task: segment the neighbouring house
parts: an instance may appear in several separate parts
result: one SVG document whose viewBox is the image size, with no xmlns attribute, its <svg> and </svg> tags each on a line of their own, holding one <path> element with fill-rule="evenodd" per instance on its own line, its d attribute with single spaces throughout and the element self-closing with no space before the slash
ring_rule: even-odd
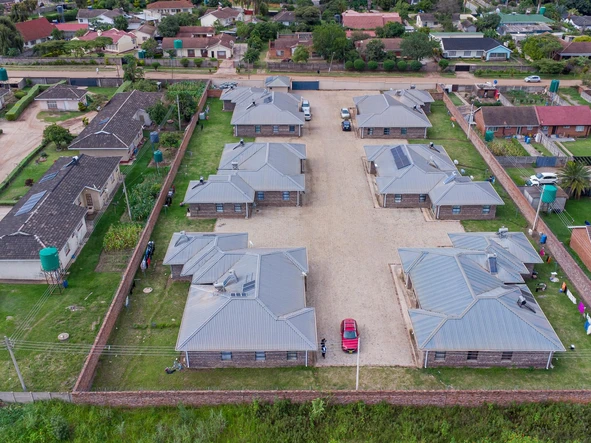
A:
<svg viewBox="0 0 591 443">
<path fill-rule="evenodd" d="M 414 88 L 409 89 L 397 90 L 391 89 L 383 93 L 389 95 L 409 107 L 414 108 L 414 106 L 419 106 L 425 114 L 429 114 L 430 112 L 431 103 L 435 101 L 429 92 L 425 90 L 421 90 Z"/>
<path fill-rule="evenodd" d="M 591 16 L 574 16 L 574 15 L 569 17 L 569 18 L 565 20 L 566 22 L 571 24 L 572 25 L 578 30 L 582 32 L 587 31 L 585 30 L 591 29 Z"/>
<path fill-rule="evenodd" d="M 234 136 L 243 137 L 286 136 L 301 136 L 305 121 L 304 114 L 300 109 L 301 97 L 293 94 L 280 92 L 268 91 L 261 94 L 256 93 L 236 103 L 231 121 L 232 126 L 234 126 Z"/>
<path fill-rule="evenodd" d="M 156 27 L 152 25 L 148 24 L 143 24 L 138 28 L 130 32 L 136 37 L 136 43 L 139 45 L 151 38 L 154 38 L 156 31 Z"/>
<path fill-rule="evenodd" d="M 542 133 L 549 136 L 570 137 L 578 138 L 583 137 L 588 137 L 591 133 L 591 109 L 587 106 L 579 105 L 581 106 L 536 106 L 534 107 Z"/>
<path fill-rule="evenodd" d="M 418 28 L 425 27 L 432 28 L 438 28 L 442 27 L 442 25 L 434 14 L 428 13 L 419 13 L 416 17 L 416 23 Z M 460 26 L 460 14 L 454 13 L 452 16 L 452 22 L 453 26 L 458 27 Z"/>
<path fill-rule="evenodd" d="M 306 305 L 306 281 L 309 270 L 306 248 L 247 248 L 248 234 L 222 234 L 187 232 L 174 233 L 162 264 L 171 266 L 173 278 L 187 279 L 191 281 L 175 349 L 181 353 L 184 364 L 189 368 L 259 367 L 310 366 L 315 363 L 318 344 L 315 309 Z"/>
<path fill-rule="evenodd" d="M 497 29 L 500 35 L 526 35 L 539 34 L 547 32 L 552 32 L 552 29 L 549 25 L 554 21 L 540 14 L 499 14 L 501 20 L 498 28 Z"/>
<path fill-rule="evenodd" d="M 73 22 L 69 23 L 59 23 L 52 25 L 56 28 L 62 32 L 65 40 L 70 40 L 75 36 L 76 32 L 82 29 L 86 31 L 88 30 L 88 24 L 78 23 Z"/>
<path fill-rule="evenodd" d="M 533 136 L 539 131 L 539 127 L 537 115 L 533 107 L 523 106 L 483 106 L 474 112 L 474 121 L 478 129 L 483 135 L 487 132 L 493 132 L 496 137 L 512 137 L 516 135 L 526 135 Z"/>
<path fill-rule="evenodd" d="M 114 25 L 115 18 L 124 14 L 119 10 L 97 9 L 92 9 L 79 9 L 77 15 L 77 19 L 79 24 L 89 24 L 93 21 L 97 21 L 103 24 L 107 24 Z"/>
<path fill-rule="evenodd" d="M 375 40 L 381 41 L 384 45 L 384 52 L 391 53 L 397 57 L 402 57 L 401 44 L 403 38 L 377 38 L 375 39 L 368 39 L 357 41 L 355 42 L 355 46 L 361 55 L 364 60 L 367 60 L 366 52 L 367 46 L 370 41 Z"/>
<path fill-rule="evenodd" d="M 342 21 L 343 27 L 350 29 L 361 29 L 372 30 L 378 27 L 383 27 L 386 23 L 393 22 L 403 23 L 399 14 L 394 12 L 368 12 L 362 13 L 352 10 L 348 10 L 342 13 Z"/>
<path fill-rule="evenodd" d="M 484 33 L 480 32 L 431 32 L 429 35 L 431 39 L 436 41 L 441 42 L 442 39 L 447 38 L 449 39 L 454 38 L 484 38 Z"/>
<path fill-rule="evenodd" d="M 375 175 L 376 192 L 380 205 L 385 208 L 430 208 L 436 219 L 458 220 L 475 219 L 494 219 L 497 205 L 504 205 L 503 201 L 489 181 L 480 182 L 472 181 L 470 177 L 460 175 L 454 163 L 442 146 L 426 145 L 368 145 L 364 147 L 366 155 L 368 173 Z"/>
<path fill-rule="evenodd" d="M 490 82 L 480 83 L 475 84 L 475 89 L 476 95 L 480 98 L 493 98 L 497 99 L 500 92 L 497 86 Z"/>
<path fill-rule="evenodd" d="M 477 32 L 477 28 L 475 24 L 472 22 L 468 20 L 464 20 L 462 21 L 461 21 L 459 26 L 459 30 L 465 33 L 466 32 Z"/>
<path fill-rule="evenodd" d="M 21 22 L 18 22 L 14 24 L 17 30 L 22 36 L 25 48 L 31 48 L 37 44 L 48 41 L 54 28 L 52 24 L 44 17 Z"/>
<path fill-rule="evenodd" d="M 222 109 L 224 111 L 233 111 L 235 108 L 237 103 L 248 99 L 252 99 L 253 96 L 260 96 L 266 93 L 265 88 L 247 87 L 234 87 L 223 90 L 223 91 L 220 97 L 223 106 Z"/>
<path fill-rule="evenodd" d="M 291 11 L 283 10 L 279 12 L 274 16 L 273 16 L 271 20 L 282 24 L 285 26 L 289 26 L 293 24 L 296 24 L 296 16 L 294 11 Z"/>
<path fill-rule="evenodd" d="M 418 105 L 410 106 L 406 105 L 389 94 L 380 94 L 353 97 L 356 109 L 356 125 L 358 129 L 358 133 L 361 138 L 427 138 L 427 128 L 432 126 L 424 111 Z"/>
<path fill-rule="evenodd" d="M 143 128 L 153 124 L 146 110 L 160 100 L 163 94 L 135 91 L 115 94 L 111 99 L 69 146 L 69 150 L 77 150 L 97 157 L 114 156 L 120 157 L 122 162 L 126 163 L 132 160 L 140 148 L 143 137 Z"/>
<path fill-rule="evenodd" d="M 591 226 L 583 226 L 581 227 L 575 227 L 571 232 L 571 236 L 569 246 L 575 251 L 587 268 L 589 270 L 591 270 Z"/>
<path fill-rule="evenodd" d="M 173 15 L 180 13 L 192 13 L 193 8 L 194 6 L 192 2 L 187 0 L 171 0 L 169 1 L 158 1 L 151 3 L 146 6 L 147 11 L 153 16 L 162 18 L 162 16 Z"/>
<path fill-rule="evenodd" d="M 591 42 L 573 42 L 575 41 L 565 44 L 562 50 L 557 53 L 555 58 L 559 60 L 564 60 L 569 59 L 575 57 L 580 57 L 591 58 Z"/>
<path fill-rule="evenodd" d="M 212 175 L 206 180 L 190 181 L 183 203 L 188 205 L 190 217 L 208 218 L 223 217 L 241 217 L 248 218 L 253 212 L 253 206 L 257 208 L 268 206 L 301 206 L 305 189 L 305 170 L 306 148 L 304 144 L 273 143 L 263 142 L 246 143 L 242 141 L 238 143 L 226 144 L 222 156 L 216 175 Z"/>
<path fill-rule="evenodd" d="M 265 89 L 272 90 L 278 92 L 289 92 L 291 88 L 291 78 L 287 76 L 270 76 L 265 79 Z"/>
<path fill-rule="evenodd" d="M 34 100 L 39 101 L 44 103 L 44 109 L 51 111 L 79 111 L 79 102 L 87 106 L 87 97 L 88 91 L 77 87 L 63 84 L 56 84 L 39 94 Z"/>
<path fill-rule="evenodd" d="M 311 33 L 301 33 L 305 35 L 298 36 L 291 34 L 288 37 L 284 36 L 275 40 L 269 40 L 269 50 L 268 55 L 272 58 L 291 58 L 297 47 L 302 46 L 307 47 L 312 52 L 313 44 Z"/>
<path fill-rule="evenodd" d="M 112 39 L 112 44 L 104 46 L 104 51 L 118 54 L 134 50 L 137 46 L 137 42 L 136 37 L 133 33 L 119 30 L 115 28 L 104 31 L 99 30 L 97 31 L 90 31 L 81 37 L 75 37 L 71 40 L 92 41 L 99 37 L 108 37 Z"/>
<path fill-rule="evenodd" d="M 542 23 L 538 24 L 506 24 L 499 28 L 499 35 L 509 35 L 516 41 L 521 41 L 529 36 L 539 34 L 548 33 L 552 32 L 552 28 L 545 24 Z"/>
<path fill-rule="evenodd" d="M 210 37 L 214 37 L 216 34 L 215 28 L 206 26 L 180 26 L 179 31 L 176 36 L 178 38 L 191 37 L 189 38 Z"/>
<path fill-rule="evenodd" d="M 119 157 L 107 157 L 97 158 L 82 154 L 76 157 L 59 157 L 45 174 L 11 210 L 0 222 L 0 280 L 45 280 L 41 267 L 39 251 L 46 247 L 56 247 L 59 252 L 59 256 L 61 268 L 66 269 L 77 255 L 92 227 L 87 225 L 87 216 L 95 215 L 105 209 L 123 179 L 119 170 Z"/>
<path fill-rule="evenodd" d="M 227 34 L 220 34 L 213 37 L 185 37 L 163 38 L 162 43 L 162 48 L 164 51 L 175 50 L 176 57 L 197 58 L 206 58 L 227 59 L 233 57 L 233 48 L 234 38 Z M 182 41 L 182 48 L 175 48 L 174 42 L 178 40 Z"/>
<path fill-rule="evenodd" d="M 465 58 L 483 58 L 487 61 L 505 61 L 511 58 L 512 51 L 496 40 L 488 37 L 482 38 L 445 38 L 441 39 L 441 45 L 443 57 L 448 59 Z"/>
<path fill-rule="evenodd" d="M 6 101 L 9 96 L 10 92 L 11 93 L 10 89 L 6 88 L 0 88 L 0 110 L 4 108 L 6 105 Z"/>
<path fill-rule="evenodd" d="M 400 248 L 398 251 L 407 288 L 413 296 L 406 295 L 412 330 L 411 341 L 419 352 L 421 367 L 467 367 L 480 368 L 493 367 L 549 369 L 555 352 L 564 352 L 565 348 L 527 286 L 523 284 L 508 284 L 504 278 L 518 275 L 525 266 L 517 260 L 506 260 L 484 251 L 450 248 Z"/>
<path fill-rule="evenodd" d="M 236 9 L 229 7 L 221 7 L 221 6 L 216 9 L 208 12 L 200 18 L 201 26 L 215 27 L 217 22 L 218 24 L 224 27 L 231 26 L 240 21 L 244 21 L 244 13 Z"/>
</svg>

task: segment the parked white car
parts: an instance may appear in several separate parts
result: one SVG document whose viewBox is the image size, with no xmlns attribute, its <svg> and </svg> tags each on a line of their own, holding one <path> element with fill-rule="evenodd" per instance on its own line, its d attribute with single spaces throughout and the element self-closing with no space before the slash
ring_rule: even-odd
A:
<svg viewBox="0 0 591 443">
<path fill-rule="evenodd" d="M 540 77 L 536 75 L 531 75 L 533 76 L 529 76 L 524 79 L 526 83 L 527 82 L 535 82 L 533 83 L 541 82 L 541 78 Z"/>
<path fill-rule="evenodd" d="M 527 180 L 526 185 L 531 186 L 536 186 L 548 184 L 556 184 L 558 180 L 557 174 L 552 172 L 541 172 L 534 175 L 530 176 L 529 180 Z"/>
<path fill-rule="evenodd" d="M 311 111 L 309 107 L 303 110 L 305 121 L 310 121 L 312 117 Z"/>
<path fill-rule="evenodd" d="M 347 120 L 351 118 L 351 115 L 348 109 L 349 108 L 341 108 L 340 115 L 341 113 L 341 118 Z"/>
<path fill-rule="evenodd" d="M 311 109 L 311 107 L 309 101 L 304 99 L 302 102 L 301 108 L 302 112 L 306 112 L 306 110 L 310 111 Z"/>
</svg>

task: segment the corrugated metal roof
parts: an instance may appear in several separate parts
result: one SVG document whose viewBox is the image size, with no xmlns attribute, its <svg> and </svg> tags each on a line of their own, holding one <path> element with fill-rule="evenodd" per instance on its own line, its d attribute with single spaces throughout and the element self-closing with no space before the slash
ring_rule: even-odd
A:
<svg viewBox="0 0 591 443">
<path fill-rule="evenodd" d="M 232 117 L 231 124 L 236 125 L 304 125 L 305 121 L 304 117 L 304 113 L 299 110 L 300 100 L 298 96 L 289 93 L 277 92 L 273 91 L 259 96 L 256 94 L 237 103 Z"/>
<path fill-rule="evenodd" d="M 407 106 L 389 95 L 383 94 L 377 95 L 369 95 L 358 97 L 354 97 L 354 101 L 357 107 L 357 114 L 356 119 L 358 128 L 370 127 L 374 128 L 409 127 L 415 127 L 426 128 L 432 126 L 428 118 L 418 105 L 416 109 L 415 108 Z"/>
<path fill-rule="evenodd" d="M 186 264 L 189 260 L 199 256 L 217 246 L 222 250 L 239 249 L 247 247 L 248 233 L 223 233 L 217 234 L 193 232 L 177 232 L 173 234 L 170 242 L 163 262 L 164 265 Z"/>
<path fill-rule="evenodd" d="M 504 205 L 504 202 L 498 194 L 490 182 L 475 182 L 466 177 L 459 177 L 454 180 L 452 180 L 447 183 L 443 180 L 429 192 L 429 196 L 432 203 L 437 206 L 468 205 Z"/>
<path fill-rule="evenodd" d="M 210 175 L 207 181 L 201 185 L 199 181 L 190 181 L 184 200 L 185 203 L 252 203 L 254 200 L 255 190 L 248 185 L 242 178 L 235 174 L 231 173 L 219 175 Z"/>
<path fill-rule="evenodd" d="M 268 87 L 290 87 L 291 85 L 291 81 L 290 77 L 286 76 L 270 76 L 265 79 L 265 86 Z"/>
<path fill-rule="evenodd" d="M 230 89 L 225 89 L 220 97 L 220 100 L 225 101 L 229 101 L 232 103 L 237 103 L 253 96 L 259 96 L 265 93 L 267 91 L 263 88 L 249 87 L 238 87 Z"/>
<path fill-rule="evenodd" d="M 475 232 L 471 233 L 459 233 L 449 234 L 449 238 L 454 246 L 459 248 L 484 250 L 489 247 L 496 244 L 511 254 L 518 260 L 524 263 L 542 263 L 543 261 L 538 253 L 523 232 L 509 232 L 505 233 L 501 236 L 496 232 Z M 495 252 L 498 249 L 494 248 Z"/>
</svg>

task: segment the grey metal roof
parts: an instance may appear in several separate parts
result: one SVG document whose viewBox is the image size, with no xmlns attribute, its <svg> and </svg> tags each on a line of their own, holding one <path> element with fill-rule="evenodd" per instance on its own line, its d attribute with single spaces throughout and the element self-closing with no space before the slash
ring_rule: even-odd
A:
<svg viewBox="0 0 591 443">
<path fill-rule="evenodd" d="M 399 252 L 405 274 L 410 276 L 419 305 L 419 309 L 408 309 L 419 348 L 423 350 L 464 351 L 564 351 L 564 347 L 537 303 L 525 285 L 507 285 L 479 264 L 474 258 L 487 253 L 479 251 L 458 250 L 453 248 L 401 248 Z M 527 303 L 535 312 L 517 305 L 517 298 L 522 295 L 526 296 Z"/>
<path fill-rule="evenodd" d="M 508 232 L 501 234 L 497 232 L 471 232 L 469 233 L 458 233 L 448 234 L 451 241 L 454 247 L 467 249 L 488 250 L 490 249 L 497 253 L 501 248 L 509 253 L 518 260 L 524 263 L 534 264 L 544 262 L 523 232 Z"/>
<path fill-rule="evenodd" d="M 290 93 L 270 91 L 262 95 L 255 94 L 248 98 L 236 103 L 231 122 L 232 125 L 304 125 L 305 121 L 304 117 L 304 113 L 300 111 L 300 97 Z"/>
<path fill-rule="evenodd" d="M 229 101 L 232 103 L 237 103 L 253 96 L 259 96 L 265 93 L 266 90 L 263 88 L 249 87 L 235 87 L 233 88 L 225 89 L 220 96 L 220 100 L 225 101 Z"/>
<path fill-rule="evenodd" d="M 381 94 L 377 95 L 367 95 L 352 98 L 357 108 L 357 126 L 361 128 L 368 127 L 378 128 L 385 127 L 411 127 L 427 128 L 432 126 L 428 118 L 418 105 L 416 108 L 407 106 L 390 95 L 386 94 Z"/>
<path fill-rule="evenodd" d="M 216 234 L 210 233 L 188 232 L 182 231 L 174 233 L 169 244 L 163 263 L 165 265 L 174 265 L 185 264 L 191 259 L 197 256 L 201 256 L 215 248 L 224 251 L 234 249 L 242 249 L 248 247 L 248 233 L 220 233 Z"/>
<path fill-rule="evenodd" d="M 437 206 L 466 205 L 504 205 L 504 201 L 498 194 L 490 182 L 486 181 L 474 182 L 468 177 L 456 175 L 455 179 L 451 180 L 445 179 L 432 189 L 429 194 L 432 203 Z"/>
<path fill-rule="evenodd" d="M 221 175 L 210 175 L 208 179 L 202 184 L 198 180 L 190 182 L 185 195 L 184 203 L 252 203 L 254 200 L 255 190 L 246 183 L 239 175 L 230 173 Z"/>
<path fill-rule="evenodd" d="M 66 85 L 62 84 L 57 84 L 44 91 L 34 99 L 39 101 L 52 100 L 73 100 L 77 101 L 86 95 L 87 95 L 88 91 L 84 89 L 81 89 L 75 86 Z"/>
<path fill-rule="evenodd" d="M 291 85 L 291 81 L 290 77 L 286 76 L 270 76 L 265 79 L 265 87 L 290 87 Z"/>
<path fill-rule="evenodd" d="M 301 168 L 301 160 L 306 158 L 306 148 L 304 144 L 273 143 L 234 143 L 225 145 L 217 174 L 235 174 L 239 176 L 251 187 L 256 191 L 305 191 L 305 178 Z M 235 170 L 233 163 L 237 164 Z"/>
<path fill-rule="evenodd" d="M 222 251 L 217 245 L 209 252 L 209 258 L 201 261 L 200 265 L 194 268 L 194 277 L 200 276 L 198 280 L 207 277 L 208 284 L 191 284 L 175 349 L 183 351 L 316 351 L 317 341 L 315 310 L 306 306 L 304 279 L 302 273 L 308 271 L 306 248 L 262 249 L 241 249 Z M 214 289 L 215 282 L 227 282 L 223 290 Z M 245 234 L 238 234 L 242 242 Z M 177 232 L 177 240 L 183 236 Z M 198 250 L 196 256 L 204 256 Z"/>
<path fill-rule="evenodd" d="M 413 89 L 409 89 L 395 90 L 392 89 L 383 93 L 391 96 L 402 103 L 412 108 L 416 105 L 420 106 L 424 106 L 425 104 L 432 103 L 435 101 L 429 92 L 424 90 Z"/>
</svg>

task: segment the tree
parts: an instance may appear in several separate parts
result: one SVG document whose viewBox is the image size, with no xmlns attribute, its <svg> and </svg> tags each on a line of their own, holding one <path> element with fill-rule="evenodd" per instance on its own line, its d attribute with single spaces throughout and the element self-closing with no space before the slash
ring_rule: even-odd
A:
<svg viewBox="0 0 591 443">
<path fill-rule="evenodd" d="M 442 71 L 443 71 L 448 67 L 450 63 L 449 60 L 445 59 L 440 59 L 438 63 L 438 64 Z"/>
<path fill-rule="evenodd" d="M 162 102 L 158 101 L 153 105 L 147 108 L 146 110 L 151 120 L 157 124 L 162 123 L 168 112 L 168 109 Z"/>
<path fill-rule="evenodd" d="M 170 15 L 163 17 L 158 26 L 158 30 L 159 34 L 163 37 L 175 37 L 179 30 L 180 26 L 178 20 L 177 15 Z"/>
<path fill-rule="evenodd" d="M 547 74 L 559 74 L 563 72 L 566 66 L 566 61 L 558 61 L 546 59 L 542 59 L 532 63 L 535 67 L 540 73 Z"/>
<path fill-rule="evenodd" d="M 376 0 L 375 3 L 378 6 L 384 11 L 389 11 L 394 5 L 394 0 Z"/>
<path fill-rule="evenodd" d="M 297 46 L 292 56 L 292 60 L 297 63 L 306 63 L 308 60 L 310 55 L 307 47 L 299 45 L 300 46 Z"/>
<path fill-rule="evenodd" d="M 79 9 L 83 9 L 87 8 L 88 4 L 87 0 L 75 0 L 76 7 Z"/>
<path fill-rule="evenodd" d="M 59 150 L 62 145 L 66 145 L 72 141 L 74 137 L 69 130 L 58 125 L 55 123 L 46 127 L 43 132 L 43 140 L 44 146 L 51 142 L 55 143 L 57 149 Z"/>
<path fill-rule="evenodd" d="M 191 61 L 187 58 L 181 58 L 179 61 L 182 66 L 186 68 L 189 66 L 190 62 Z"/>
<path fill-rule="evenodd" d="M 153 62 L 152 61 L 151 66 L 156 72 L 158 69 L 161 65 L 159 62 Z"/>
<path fill-rule="evenodd" d="M 353 31 L 351 34 L 350 40 L 354 43 L 358 41 L 367 40 L 367 39 L 371 39 L 371 36 L 361 31 Z"/>
<path fill-rule="evenodd" d="M 325 59 L 329 59 L 334 55 L 336 60 L 342 60 L 344 57 L 344 52 L 348 45 L 348 41 L 344 29 L 339 25 L 335 23 L 328 23 L 316 27 L 313 32 L 313 45 L 315 52 Z"/>
<path fill-rule="evenodd" d="M 498 14 L 494 14 L 486 14 L 479 18 L 475 23 L 478 31 L 483 32 L 486 30 L 496 30 L 500 24 L 501 18 Z"/>
<path fill-rule="evenodd" d="M 248 63 L 254 63 L 259 60 L 260 55 L 260 51 L 257 50 L 253 48 L 248 48 L 243 57 L 243 60 L 247 62 Z"/>
<path fill-rule="evenodd" d="M 297 21 L 305 23 L 311 26 L 316 25 L 320 23 L 321 16 L 321 12 L 317 7 L 313 6 L 307 6 L 296 9 L 295 13 Z"/>
<path fill-rule="evenodd" d="M 264 3 L 264 2 L 260 4 L 259 9 L 259 14 L 262 16 L 267 16 L 269 11 L 268 12 L 268 7 L 267 3 Z"/>
<path fill-rule="evenodd" d="M 64 35 L 63 31 L 59 30 L 58 28 L 54 28 L 51 33 L 51 38 L 54 40 L 62 40 L 64 39 Z"/>
<path fill-rule="evenodd" d="M 10 18 L 14 23 L 19 22 L 23 22 L 28 20 L 33 12 L 37 7 L 37 0 L 25 0 L 21 2 L 14 4 L 11 9 L 10 14 Z"/>
<path fill-rule="evenodd" d="M 568 161 L 566 165 L 559 170 L 559 177 L 561 181 L 562 187 L 567 189 L 570 197 L 575 197 L 579 199 L 581 195 L 587 188 L 591 187 L 591 171 L 588 166 L 578 162 Z"/>
<path fill-rule="evenodd" d="M 386 58 L 385 45 L 381 40 L 377 39 L 373 39 L 368 42 L 366 46 L 365 53 L 367 60 L 380 62 Z"/>
<path fill-rule="evenodd" d="M 144 92 L 156 92 L 158 91 L 158 87 L 156 83 L 156 82 L 145 79 L 141 79 L 133 83 L 133 89 L 136 90 Z"/>
<path fill-rule="evenodd" d="M 153 58 L 155 54 L 158 47 L 158 43 L 155 39 L 151 38 L 149 38 L 144 42 L 142 43 L 141 48 L 146 51 L 146 56 L 149 58 Z"/>
<path fill-rule="evenodd" d="M 408 2 L 404 0 L 399 0 L 394 8 L 395 11 L 399 13 L 400 17 L 404 20 L 408 20 L 409 18 L 410 6 Z"/>
<path fill-rule="evenodd" d="M 462 4 L 461 0 L 460 1 L 456 0 L 438 0 L 435 9 L 439 13 L 452 16 L 451 14 L 460 12 Z"/>
<path fill-rule="evenodd" d="M 144 73 L 142 68 L 137 66 L 137 61 L 134 56 L 128 55 L 123 58 L 124 63 L 123 66 L 123 80 L 126 81 L 136 82 L 136 81 L 144 78 Z"/>
<path fill-rule="evenodd" d="M 401 43 L 402 56 L 419 61 L 425 58 L 433 55 L 433 50 L 439 46 L 437 42 L 429 39 L 429 35 L 419 32 L 413 32 L 415 33 L 405 34 Z"/>
<path fill-rule="evenodd" d="M 389 22 L 382 27 L 378 27 L 375 29 L 376 37 L 381 38 L 392 38 L 401 37 L 405 32 L 405 27 L 401 23 L 395 22 Z"/>
<path fill-rule="evenodd" d="M 562 46 L 558 38 L 551 34 L 543 34 L 527 37 L 522 44 L 522 49 L 524 54 L 534 60 L 549 59 L 557 52 L 561 50 Z"/>
<path fill-rule="evenodd" d="M 127 31 L 129 24 L 128 25 L 128 20 L 122 15 L 115 17 L 114 22 L 114 27 L 119 30 L 126 31 Z"/>
<path fill-rule="evenodd" d="M 17 30 L 12 21 L 8 17 L 0 16 L 0 54 L 7 56 L 12 52 L 15 52 L 10 50 L 16 50 L 19 54 L 23 49 L 24 42 L 21 34 Z"/>
<path fill-rule="evenodd" d="M 180 113 L 183 119 L 187 122 L 191 120 L 192 116 L 196 113 L 197 109 L 197 103 L 192 95 L 185 92 L 183 92 L 178 94 L 179 101 Z"/>
<path fill-rule="evenodd" d="M 81 37 L 87 33 L 88 31 L 88 29 L 82 28 L 78 30 L 74 33 L 75 38 L 76 37 Z"/>
<path fill-rule="evenodd" d="M 566 0 L 565 4 L 564 6 L 568 9 L 576 9 L 579 13 L 579 14 L 587 16 L 591 15 L 591 3 L 587 0 Z"/>
<path fill-rule="evenodd" d="M 101 30 L 101 31 L 105 31 L 112 28 L 112 24 L 104 22 L 98 18 L 94 18 L 89 20 L 89 28 L 96 31 Z"/>
<path fill-rule="evenodd" d="M 576 42 L 591 42 L 591 36 L 586 35 L 575 37 L 573 41 Z"/>
</svg>

